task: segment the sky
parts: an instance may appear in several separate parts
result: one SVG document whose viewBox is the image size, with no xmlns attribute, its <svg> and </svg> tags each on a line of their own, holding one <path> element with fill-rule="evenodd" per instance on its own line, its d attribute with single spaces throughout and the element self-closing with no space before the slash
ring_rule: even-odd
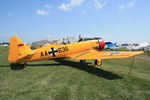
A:
<svg viewBox="0 0 150 100">
<path fill-rule="evenodd" d="M 64 37 L 71 36 L 78 37 L 80 34 L 85 37 L 102 37 L 106 41 L 118 42 L 123 43 L 133 43 L 150 42 L 150 0 L 0 0 L 0 42 L 9 41 L 9 38 L 14 35 L 19 37 L 25 42 L 31 42 L 45 39 L 52 40 L 60 39 Z"/>
</svg>

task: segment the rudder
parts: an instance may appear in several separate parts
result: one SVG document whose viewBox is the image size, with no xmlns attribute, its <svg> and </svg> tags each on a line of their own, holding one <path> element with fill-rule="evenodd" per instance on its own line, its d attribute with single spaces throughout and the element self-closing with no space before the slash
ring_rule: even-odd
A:
<svg viewBox="0 0 150 100">
<path fill-rule="evenodd" d="M 21 56 L 30 50 L 30 48 L 23 43 L 17 36 L 14 36 L 10 38 L 10 43 L 9 50 L 8 61 L 12 63 L 17 63 L 19 58 L 21 57 L 19 56 Z"/>
</svg>

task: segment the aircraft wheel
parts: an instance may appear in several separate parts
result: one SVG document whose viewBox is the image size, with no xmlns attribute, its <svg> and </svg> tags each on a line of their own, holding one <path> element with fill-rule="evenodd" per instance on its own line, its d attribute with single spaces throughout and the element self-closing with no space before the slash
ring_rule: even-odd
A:
<svg viewBox="0 0 150 100">
<path fill-rule="evenodd" d="M 28 66 L 27 65 L 27 63 L 24 63 L 24 67 Z"/>
<path fill-rule="evenodd" d="M 95 60 L 95 65 L 100 66 L 102 65 L 102 61 L 101 60 L 99 61 L 100 60 Z"/>
<path fill-rule="evenodd" d="M 87 61 L 85 60 L 80 60 L 81 63 L 85 63 Z"/>
</svg>

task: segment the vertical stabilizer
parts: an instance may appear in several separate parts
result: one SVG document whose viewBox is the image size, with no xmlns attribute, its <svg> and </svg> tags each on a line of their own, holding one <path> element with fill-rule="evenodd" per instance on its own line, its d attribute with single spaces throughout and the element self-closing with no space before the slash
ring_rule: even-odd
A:
<svg viewBox="0 0 150 100">
<path fill-rule="evenodd" d="M 18 62 L 18 58 L 19 59 L 31 51 L 31 49 L 27 46 L 25 46 L 27 45 L 23 43 L 18 37 L 14 36 L 10 38 L 10 45 L 9 50 L 8 61 L 12 63 L 17 63 Z"/>
</svg>

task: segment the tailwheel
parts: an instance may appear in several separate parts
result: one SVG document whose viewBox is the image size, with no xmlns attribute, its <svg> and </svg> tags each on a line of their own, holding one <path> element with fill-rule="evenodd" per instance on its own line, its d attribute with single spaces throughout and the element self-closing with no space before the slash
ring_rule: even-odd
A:
<svg viewBox="0 0 150 100">
<path fill-rule="evenodd" d="M 27 65 L 27 63 L 22 64 L 24 65 L 25 68 Z"/>
<path fill-rule="evenodd" d="M 80 60 L 80 63 L 85 63 L 87 61 L 85 60 Z"/>
<path fill-rule="evenodd" d="M 95 65 L 100 66 L 102 65 L 102 61 L 100 60 L 95 60 Z"/>
</svg>

